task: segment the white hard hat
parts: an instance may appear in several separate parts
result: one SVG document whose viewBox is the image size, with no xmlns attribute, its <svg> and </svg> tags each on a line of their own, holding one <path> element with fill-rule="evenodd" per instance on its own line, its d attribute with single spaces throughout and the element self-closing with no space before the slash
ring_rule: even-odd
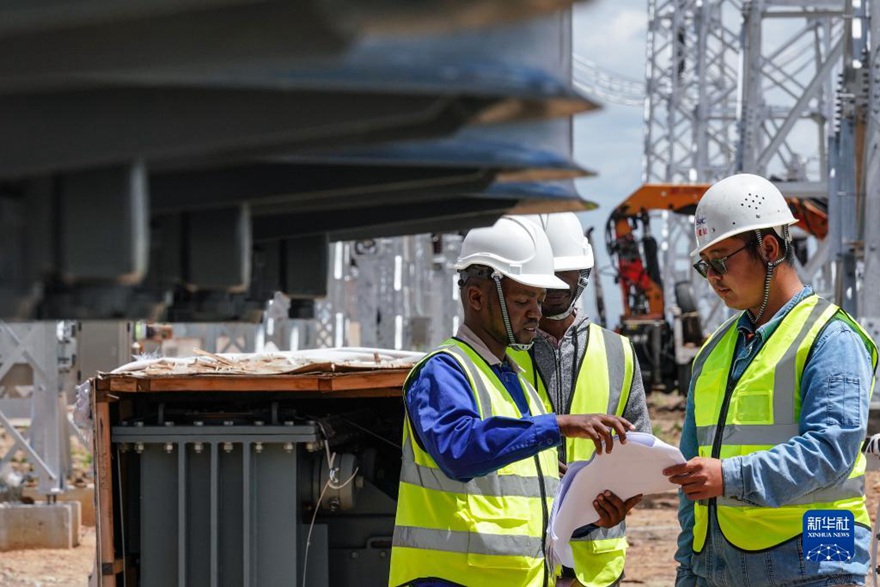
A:
<svg viewBox="0 0 880 587">
<path fill-rule="evenodd" d="M 695 214 L 695 232 L 697 247 L 691 254 L 695 256 L 717 243 L 727 238 L 744 232 L 792 225 L 797 222 L 784 198 L 778 188 L 765 178 L 751 174 L 737 174 L 718 181 L 707 190 L 698 203 Z"/>
<path fill-rule="evenodd" d="M 554 271 L 563 271 L 591 269 L 594 265 L 594 259 L 592 247 L 583 232 L 582 225 L 574 212 L 563 212 L 551 214 L 530 215 L 524 216 L 544 230 L 550 242 L 554 257 Z"/>
<path fill-rule="evenodd" d="M 454 266 L 455 270 L 462 270 L 473 265 L 487 266 L 497 271 L 502 275 L 525 285 L 549 289 L 564 289 L 568 286 L 554 275 L 553 254 L 548 238 L 540 228 L 531 222 L 522 218 L 505 216 L 500 218 L 492 227 L 474 229 L 468 232 L 462 244 L 460 255 Z"/>
</svg>

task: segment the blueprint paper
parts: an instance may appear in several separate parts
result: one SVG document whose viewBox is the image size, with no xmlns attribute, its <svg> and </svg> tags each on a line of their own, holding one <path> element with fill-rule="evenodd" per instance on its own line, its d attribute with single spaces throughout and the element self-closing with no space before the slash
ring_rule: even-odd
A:
<svg viewBox="0 0 880 587">
<path fill-rule="evenodd" d="M 592 503 L 600 493 L 608 489 L 624 500 L 639 494 L 647 495 L 677 488 L 662 474 L 662 470 L 673 465 L 686 462 L 679 449 L 668 444 L 650 434 L 629 431 L 626 435 L 627 444 L 620 444 L 616 439 L 611 453 L 596 454 L 589 460 L 571 463 L 558 488 L 548 526 L 546 555 L 552 563 L 573 567 L 574 563 L 569 541 L 574 531 L 583 526 L 599 521 L 599 516 Z"/>
</svg>

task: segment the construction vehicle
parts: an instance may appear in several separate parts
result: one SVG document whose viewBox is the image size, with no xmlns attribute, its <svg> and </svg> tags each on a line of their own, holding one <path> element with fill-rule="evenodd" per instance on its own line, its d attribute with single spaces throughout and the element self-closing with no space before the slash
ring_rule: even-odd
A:
<svg viewBox="0 0 880 587">
<path fill-rule="evenodd" d="M 614 209 L 606 224 L 605 243 L 622 297 L 622 313 L 617 331 L 633 340 L 647 388 L 686 393 L 690 377 L 690 365 L 707 334 L 696 302 L 695 283 L 689 280 L 679 280 L 669 286 L 665 281 L 675 275 L 670 267 L 661 271 L 660 252 L 668 243 L 658 242 L 651 229 L 652 216 L 661 211 L 688 218 L 692 216 L 699 198 L 708 188 L 710 184 L 644 184 Z M 824 239 L 828 231 L 827 209 L 823 201 L 786 193 L 786 198 L 793 213 L 799 221 L 794 242 L 795 256 L 802 265 L 807 261 L 806 236 Z"/>
</svg>

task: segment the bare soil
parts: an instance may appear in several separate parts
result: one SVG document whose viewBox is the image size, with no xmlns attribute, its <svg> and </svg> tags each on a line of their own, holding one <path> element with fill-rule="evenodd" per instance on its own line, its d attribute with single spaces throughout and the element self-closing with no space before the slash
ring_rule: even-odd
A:
<svg viewBox="0 0 880 587">
<path fill-rule="evenodd" d="M 676 565 L 673 558 L 675 551 L 679 527 L 677 517 L 678 498 L 676 491 L 647 496 L 627 517 L 627 534 L 630 545 L 623 585 L 643 585 L 647 587 L 664 587 L 674 585 Z M 653 433 L 666 442 L 678 447 L 684 416 L 685 402 L 683 397 L 677 394 L 668 394 L 653 392 L 648 397 Z"/>
</svg>

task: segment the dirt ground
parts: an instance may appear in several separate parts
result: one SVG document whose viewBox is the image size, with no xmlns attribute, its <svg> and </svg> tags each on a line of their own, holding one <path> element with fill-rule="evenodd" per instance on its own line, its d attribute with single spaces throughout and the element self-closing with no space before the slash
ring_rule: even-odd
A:
<svg viewBox="0 0 880 587">
<path fill-rule="evenodd" d="M 664 587 L 673 585 L 675 573 L 674 555 L 678 530 L 677 517 L 677 498 L 675 491 L 646 497 L 628 518 L 628 534 L 631 547 L 629 552 L 624 585 L 642 585 L 646 587 Z M 40 587 L 45 586 L 84 587 L 88 585 L 88 577 L 94 560 L 95 528 L 83 527 L 80 546 L 69 550 L 25 550 L 0 553 L 0 587 Z M 677 446 L 684 414 L 684 399 L 677 395 L 654 393 L 649 396 L 649 405 L 655 434 L 667 442 Z M 873 519 L 880 493 L 880 472 L 869 472 L 867 482 L 870 512 Z M 0 431 L 0 444 L 3 439 Z"/>
<path fill-rule="evenodd" d="M 627 518 L 627 534 L 630 545 L 623 584 L 628 585 L 643 585 L 647 587 L 666 587 L 674 584 L 675 570 L 674 556 L 679 526 L 677 520 L 678 497 L 675 490 L 660 494 L 646 496 Z M 680 395 L 655 392 L 648 397 L 653 433 L 667 443 L 678 446 L 684 414 L 684 398 Z"/>
</svg>

